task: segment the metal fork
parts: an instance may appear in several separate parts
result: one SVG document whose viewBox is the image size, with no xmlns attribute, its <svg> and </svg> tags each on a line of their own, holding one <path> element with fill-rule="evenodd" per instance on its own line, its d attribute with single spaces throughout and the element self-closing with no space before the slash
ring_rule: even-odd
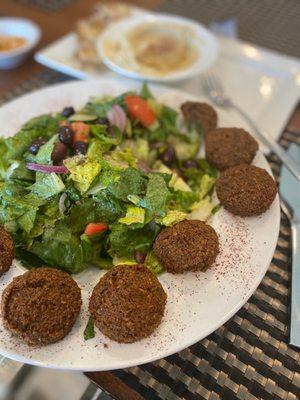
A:
<svg viewBox="0 0 300 400">
<path fill-rule="evenodd" d="M 282 147 L 272 140 L 266 132 L 262 132 L 248 114 L 244 111 L 236 104 L 232 100 L 229 96 L 225 93 L 224 88 L 219 78 L 215 74 L 211 73 L 207 73 L 203 76 L 202 83 L 202 87 L 205 92 L 216 105 L 222 108 L 233 109 L 237 111 L 244 119 L 249 124 L 258 140 L 278 156 L 278 157 L 286 166 L 295 177 L 300 181 L 300 165 L 293 160 L 285 151 Z"/>
</svg>

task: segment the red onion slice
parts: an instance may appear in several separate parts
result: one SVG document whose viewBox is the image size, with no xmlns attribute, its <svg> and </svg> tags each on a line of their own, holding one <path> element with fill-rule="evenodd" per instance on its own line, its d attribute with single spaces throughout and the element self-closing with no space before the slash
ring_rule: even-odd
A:
<svg viewBox="0 0 300 400">
<path fill-rule="evenodd" d="M 137 164 L 138 168 L 142 170 L 143 172 L 148 173 L 153 172 L 153 171 L 147 164 L 147 163 L 142 160 L 138 160 Z"/>
<path fill-rule="evenodd" d="M 126 114 L 122 108 L 118 105 L 115 106 L 117 113 L 118 111 L 121 126 L 120 127 L 121 132 L 124 132 L 126 125 L 126 118 L 127 120 Z"/>
<path fill-rule="evenodd" d="M 108 118 L 111 124 L 117 127 L 122 131 L 120 132 L 124 132 L 126 125 L 126 115 L 123 109 L 118 105 L 115 105 L 108 111 L 107 115 L 107 119 Z"/>
<path fill-rule="evenodd" d="M 69 171 L 65 166 L 61 166 L 47 165 L 31 163 L 27 163 L 26 165 L 27 169 L 38 172 L 46 173 L 50 173 L 63 174 L 70 172 Z"/>
<path fill-rule="evenodd" d="M 61 213 L 64 213 L 66 210 L 65 201 L 67 197 L 67 195 L 64 191 L 60 197 L 59 202 L 59 209 Z"/>
</svg>

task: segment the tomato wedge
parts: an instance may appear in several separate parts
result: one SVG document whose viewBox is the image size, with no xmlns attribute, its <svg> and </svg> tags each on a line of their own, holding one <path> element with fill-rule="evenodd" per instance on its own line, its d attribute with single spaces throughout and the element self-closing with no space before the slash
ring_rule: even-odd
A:
<svg viewBox="0 0 300 400">
<path fill-rule="evenodd" d="M 127 105 L 128 111 L 131 116 L 139 120 L 143 126 L 148 127 L 152 125 L 156 120 L 156 117 L 153 111 L 149 106 L 147 102 L 139 96 L 137 95 L 127 95 L 124 100 L 126 105 Z"/>
<path fill-rule="evenodd" d="M 105 222 L 102 222 L 98 223 L 89 223 L 86 227 L 84 233 L 87 235 L 92 235 L 100 233 L 106 231 L 108 228 L 108 224 L 105 223 Z"/>
<path fill-rule="evenodd" d="M 87 143 L 89 138 L 89 132 L 90 128 L 89 125 L 88 125 L 83 122 L 73 122 L 71 125 L 71 127 L 74 132 L 73 143 L 80 141 Z"/>
</svg>

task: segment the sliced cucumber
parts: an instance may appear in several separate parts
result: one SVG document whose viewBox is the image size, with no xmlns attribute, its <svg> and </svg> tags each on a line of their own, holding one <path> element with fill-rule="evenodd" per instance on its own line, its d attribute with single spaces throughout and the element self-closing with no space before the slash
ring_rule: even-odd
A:
<svg viewBox="0 0 300 400">
<path fill-rule="evenodd" d="M 68 119 L 72 122 L 87 122 L 95 120 L 99 117 L 95 115 L 79 114 L 74 114 Z"/>
</svg>

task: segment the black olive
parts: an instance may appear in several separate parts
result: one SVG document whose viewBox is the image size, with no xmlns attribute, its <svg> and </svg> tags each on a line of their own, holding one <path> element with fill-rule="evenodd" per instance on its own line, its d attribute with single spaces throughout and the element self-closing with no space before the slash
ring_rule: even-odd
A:
<svg viewBox="0 0 300 400">
<path fill-rule="evenodd" d="M 65 107 L 61 113 L 61 115 L 67 118 L 74 114 L 75 112 L 74 108 L 72 107 Z"/>
<path fill-rule="evenodd" d="M 53 162 L 54 165 L 58 165 L 62 164 L 62 161 L 67 157 L 68 149 L 63 143 L 59 142 L 57 142 L 54 146 L 51 156 L 51 158 Z"/>
<path fill-rule="evenodd" d="M 87 153 L 88 145 L 88 144 L 82 141 L 76 141 L 73 146 L 76 155 L 77 154 L 83 154 L 83 155 Z"/>
<path fill-rule="evenodd" d="M 137 263 L 141 264 L 145 261 L 146 255 L 145 253 L 139 251 L 135 251 L 134 256 Z"/>
<path fill-rule="evenodd" d="M 108 127 L 110 126 L 110 123 L 108 118 L 104 117 L 100 117 L 96 119 L 97 120 L 92 121 L 94 125 L 95 124 L 104 125 Z"/>
<path fill-rule="evenodd" d="M 184 160 L 182 164 L 183 168 L 190 169 L 188 168 L 193 168 L 198 169 L 198 164 L 196 160 Z"/>
<path fill-rule="evenodd" d="M 46 139 L 39 137 L 41 138 L 39 138 L 32 142 L 28 150 L 31 154 L 36 155 L 38 152 L 41 146 L 44 145 L 47 141 Z"/>
<path fill-rule="evenodd" d="M 60 142 L 61 142 L 66 145 L 72 145 L 74 133 L 70 126 L 66 125 L 59 127 L 58 135 Z"/>
<path fill-rule="evenodd" d="M 159 155 L 160 160 L 166 165 L 166 166 L 171 167 L 176 160 L 176 154 L 174 148 L 170 146 L 163 152 Z"/>
</svg>

